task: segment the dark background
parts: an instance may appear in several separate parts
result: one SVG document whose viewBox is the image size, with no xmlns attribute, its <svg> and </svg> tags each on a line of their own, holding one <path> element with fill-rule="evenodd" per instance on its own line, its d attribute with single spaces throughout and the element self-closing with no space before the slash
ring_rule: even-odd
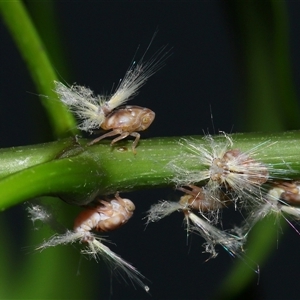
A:
<svg viewBox="0 0 300 300">
<path fill-rule="evenodd" d="M 149 51 L 150 55 L 163 45 L 168 45 L 172 54 L 167 60 L 165 66 L 153 76 L 141 90 L 138 96 L 129 103 L 151 108 L 156 114 L 156 120 L 141 137 L 173 136 L 209 133 L 216 133 L 220 130 L 227 132 L 238 132 L 246 129 L 246 125 L 235 121 L 247 113 L 239 108 L 243 100 L 240 96 L 241 76 L 237 58 L 237 48 L 226 6 L 218 1 L 153 2 L 61 1 L 55 5 L 57 20 L 57 34 L 62 40 L 65 56 L 64 63 L 70 72 L 65 72 L 64 66 L 54 65 L 62 80 L 88 86 L 97 93 L 108 93 L 125 73 L 139 44 L 137 56 L 142 55 L 154 33 L 158 31 Z M 219 256 L 205 263 L 208 256 L 202 253 L 202 238 L 192 237 L 187 244 L 181 216 L 176 214 L 146 228 L 141 220 L 151 205 L 162 199 L 177 199 L 172 189 L 133 192 L 128 197 L 136 203 L 137 210 L 133 218 L 124 228 L 112 233 L 109 237 L 117 246 L 114 250 L 133 265 L 150 280 L 151 298 L 138 288 L 136 292 L 131 285 L 127 286 L 113 279 L 111 296 L 110 275 L 102 277 L 97 273 L 102 266 L 85 260 L 80 264 L 87 264 L 91 267 L 99 284 L 95 286 L 95 295 L 100 298 L 124 299 L 205 299 L 213 295 L 235 261 L 223 249 L 219 249 Z M 1 47 L 0 114 L 1 148 L 50 141 L 51 137 L 48 123 L 25 65 L 5 27 L 1 24 Z M 261 269 L 260 280 L 252 283 L 247 295 L 257 299 L 299 299 L 300 286 L 297 279 L 299 263 L 297 258 L 300 248 L 300 239 L 297 233 L 289 227 L 283 236 L 279 227 L 278 232 L 279 239 L 278 246 Z M 300 82 L 299 59 L 300 2 L 287 2 L 289 15 L 291 56 L 295 83 Z M 7 219 L 28 222 L 23 209 L 14 208 L 4 213 Z M 29 6 L 38 18 L 39 3 L 29 2 Z M 71 269 L 66 283 L 76 276 L 75 269 Z M 85 277 L 86 267 L 80 276 Z M 28 246 L 24 240 L 21 246 Z"/>
</svg>

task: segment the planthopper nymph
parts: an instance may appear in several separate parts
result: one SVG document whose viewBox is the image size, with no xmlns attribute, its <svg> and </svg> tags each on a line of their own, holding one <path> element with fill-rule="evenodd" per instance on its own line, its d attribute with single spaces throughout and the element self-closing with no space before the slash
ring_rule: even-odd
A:
<svg viewBox="0 0 300 300">
<path fill-rule="evenodd" d="M 93 91 L 86 87 L 75 84 L 69 87 L 60 82 L 55 81 L 55 91 L 58 95 L 60 99 L 81 121 L 78 126 L 78 129 L 92 133 L 95 129 L 112 130 L 90 142 L 89 145 L 92 145 L 107 137 L 120 135 L 112 140 L 111 145 L 122 139 L 126 138 L 128 135 L 135 137 L 132 147 L 133 152 L 136 153 L 135 149 L 139 141 L 140 137 L 139 131 L 144 131 L 149 127 L 155 118 L 155 114 L 151 109 L 138 106 L 121 106 L 138 94 L 139 89 L 144 85 L 149 78 L 163 66 L 168 54 L 165 46 L 159 49 L 147 62 L 143 60 L 153 40 L 153 37 L 145 53 L 139 61 L 134 61 L 128 69 L 124 77 L 120 81 L 114 93 L 110 95 L 94 95 Z"/>
</svg>

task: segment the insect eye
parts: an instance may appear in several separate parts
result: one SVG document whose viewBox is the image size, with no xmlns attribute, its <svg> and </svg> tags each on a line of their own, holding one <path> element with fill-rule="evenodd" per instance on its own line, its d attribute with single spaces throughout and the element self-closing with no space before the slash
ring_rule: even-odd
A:
<svg viewBox="0 0 300 300">
<path fill-rule="evenodd" d="M 135 206 L 133 202 L 127 199 L 123 199 L 124 203 L 125 201 L 125 205 L 126 209 L 130 212 L 133 212 L 135 210 Z"/>
<path fill-rule="evenodd" d="M 150 117 L 146 116 L 142 118 L 142 123 L 149 123 L 149 118 Z"/>
</svg>

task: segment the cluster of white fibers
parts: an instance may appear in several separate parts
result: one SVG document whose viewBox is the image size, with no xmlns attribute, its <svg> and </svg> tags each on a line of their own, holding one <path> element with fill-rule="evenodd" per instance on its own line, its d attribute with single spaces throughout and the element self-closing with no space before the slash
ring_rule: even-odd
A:
<svg viewBox="0 0 300 300">
<path fill-rule="evenodd" d="M 101 259 L 113 270 L 115 275 L 120 274 L 122 278 L 126 281 L 126 278 L 121 275 L 125 274 L 132 284 L 136 284 L 140 286 L 147 292 L 149 291 L 149 287 L 142 282 L 146 278 L 135 268 L 131 264 L 127 262 L 115 253 L 108 247 L 101 242 L 106 240 L 103 239 L 90 232 L 74 231 L 68 231 L 64 234 L 58 235 L 56 234 L 35 249 L 41 251 L 47 248 L 62 245 L 72 244 L 77 242 L 86 244 L 85 248 L 80 252 L 93 258 L 96 260 Z"/>
<path fill-rule="evenodd" d="M 73 85 L 69 87 L 60 82 L 55 81 L 55 90 L 59 97 L 59 98 L 81 121 L 78 126 L 78 129 L 89 132 L 91 132 L 99 127 L 105 119 L 105 114 L 103 110 L 106 100 L 105 96 L 95 96 L 92 90 L 83 86 Z"/>
<path fill-rule="evenodd" d="M 247 151 L 242 151 L 234 147 L 234 142 L 227 134 L 221 136 L 213 137 L 209 135 L 204 137 L 204 143 L 200 142 L 195 139 L 184 139 L 180 141 L 182 148 L 182 155 L 169 163 L 168 167 L 174 171 L 176 175 L 173 181 L 178 186 L 194 184 L 201 184 L 205 186 L 206 192 L 211 197 L 219 199 L 224 190 L 232 195 L 235 204 L 242 199 L 244 201 L 252 195 L 259 196 L 261 185 L 269 180 L 270 176 L 270 167 L 255 158 L 260 150 L 272 143 L 268 141 L 263 143 Z M 188 168 L 185 168 L 185 161 L 189 161 L 189 163 L 200 167 L 192 171 Z"/>
<path fill-rule="evenodd" d="M 143 61 L 145 53 L 142 58 L 139 62 L 134 61 L 119 84 L 115 91 L 112 95 L 108 97 L 107 101 L 107 105 L 111 111 L 134 97 L 138 94 L 138 90 L 146 83 L 148 79 L 158 71 L 164 64 L 164 62 L 168 55 L 167 51 L 165 52 L 166 47 L 164 46 L 157 51 L 148 61 Z"/>
<path fill-rule="evenodd" d="M 64 232 L 64 228 L 56 219 L 54 215 L 54 210 L 53 206 L 45 204 L 40 200 L 32 200 L 31 202 L 26 203 L 26 211 L 27 209 L 29 219 L 33 222 L 33 224 L 37 230 L 39 228 L 40 224 L 36 224 L 37 220 L 38 221 L 42 224 L 46 224 L 52 231 L 59 232 Z"/>
<path fill-rule="evenodd" d="M 51 212 L 42 205 L 39 204 L 29 203 L 26 209 L 28 213 L 29 217 L 33 223 L 33 225 L 36 221 L 40 221 L 44 223 L 48 223 L 51 219 L 52 221 L 52 216 Z"/>
<path fill-rule="evenodd" d="M 299 205 L 300 195 L 300 187 L 299 182 L 288 181 L 290 182 L 276 182 L 269 186 L 269 189 L 264 192 L 261 196 L 260 203 L 256 203 L 249 211 L 248 215 L 242 225 L 238 230 L 241 237 L 242 235 L 246 241 L 246 239 L 248 234 L 255 225 L 258 222 L 264 218 L 270 216 L 275 216 L 277 220 L 277 218 L 284 218 L 300 236 L 300 233 L 291 222 L 290 219 L 295 220 L 300 220 L 300 209 Z"/>
<path fill-rule="evenodd" d="M 192 232 L 197 234 L 204 238 L 206 242 L 203 244 L 205 251 L 210 254 L 212 259 L 218 255 L 215 249 L 215 245 L 221 245 L 230 255 L 235 256 L 241 256 L 239 254 L 242 250 L 242 239 L 238 236 L 233 235 L 222 230 L 212 225 L 210 221 L 203 215 L 199 216 L 192 212 L 189 204 L 182 201 L 184 195 L 179 202 L 160 201 L 159 203 L 152 205 L 147 215 L 147 224 L 152 222 L 156 222 L 165 217 L 177 211 L 183 213 L 186 224 L 186 229 L 188 233 Z"/>
</svg>

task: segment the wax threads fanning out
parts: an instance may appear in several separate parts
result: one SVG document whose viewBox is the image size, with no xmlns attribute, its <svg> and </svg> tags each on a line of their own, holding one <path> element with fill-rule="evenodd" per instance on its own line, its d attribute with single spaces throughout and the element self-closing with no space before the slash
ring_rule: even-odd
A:
<svg viewBox="0 0 300 300">
<path fill-rule="evenodd" d="M 249 213 L 247 218 L 239 229 L 239 234 L 244 236 L 246 238 L 248 234 L 255 224 L 264 218 L 271 215 L 280 216 L 284 218 L 296 231 L 300 236 L 300 233 L 294 226 L 289 219 L 293 219 L 300 220 L 300 210 L 299 206 L 300 192 L 300 187 L 299 182 L 287 181 L 281 181 L 272 183 L 267 191 L 261 196 L 260 203 L 256 203 Z"/>
<path fill-rule="evenodd" d="M 123 259 L 104 244 L 105 239 L 103 239 L 89 231 L 84 232 L 80 231 L 75 232 L 73 231 L 68 231 L 64 234 L 58 235 L 54 235 L 53 237 L 46 241 L 38 247 L 36 249 L 41 251 L 47 248 L 62 245 L 72 244 L 76 242 L 83 243 L 87 246 L 80 252 L 96 260 L 100 259 L 107 263 L 109 267 L 113 270 L 114 275 L 120 274 L 121 277 L 124 277 L 124 273 L 132 283 L 135 283 L 143 288 L 147 292 L 149 291 L 149 287 L 142 282 L 145 278 L 140 272 L 129 263 Z M 123 279 L 126 281 L 126 278 Z"/>
<path fill-rule="evenodd" d="M 158 50 L 148 62 L 143 61 L 145 54 L 139 62 L 134 62 L 127 71 L 124 77 L 120 82 L 116 90 L 113 94 L 108 96 L 102 95 L 95 96 L 92 90 L 83 86 L 75 85 L 68 87 L 60 82 L 55 81 L 55 90 L 61 100 L 82 122 L 78 125 L 78 129 L 92 133 L 96 129 L 100 128 L 111 131 L 93 140 L 89 145 L 94 144 L 107 137 L 120 135 L 111 142 L 111 146 L 118 141 L 125 138 L 129 135 L 136 137 L 132 147 L 134 153 L 140 138 L 139 131 L 145 131 L 151 124 L 155 117 L 155 113 L 148 108 L 137 106 L 127 106 L 119 107 L 137 95 L 138 91 L 154 73 L 162 67 L 169 52 L 165 52 L 165 46 Z"/>
<path fill-rule="evenodd" d="M 169 168 L 176 172 L 174 183 L 178 186 L 193 184 L 198 183 L 204 184 L 206 193 L 210 197 L 218 199 L 224 196 L 220 195 L 225 191 L 226 194 L 231 193 L 231 196 L 235 202 L 250 194 L 259 194 L 261 185 L 265 183 L 269 178 L 269 167 L 255 158 L 260 147 L 254 148 L 248 151 L 242 151 L 234 147 L 232 139 L 229 136 L 225 135 L 214 138 L 211 135 L 204 138 L 206 144 L 200 143 L 194 139 L 190 139 L 181 141 L 184 152 L 182 156 L 169 163 Z M 199 165 L 199 170 L 196 169 L 191 172 L 183 167 L 185 160 L 193 161 L 195 165 Z"/>
</svg>

